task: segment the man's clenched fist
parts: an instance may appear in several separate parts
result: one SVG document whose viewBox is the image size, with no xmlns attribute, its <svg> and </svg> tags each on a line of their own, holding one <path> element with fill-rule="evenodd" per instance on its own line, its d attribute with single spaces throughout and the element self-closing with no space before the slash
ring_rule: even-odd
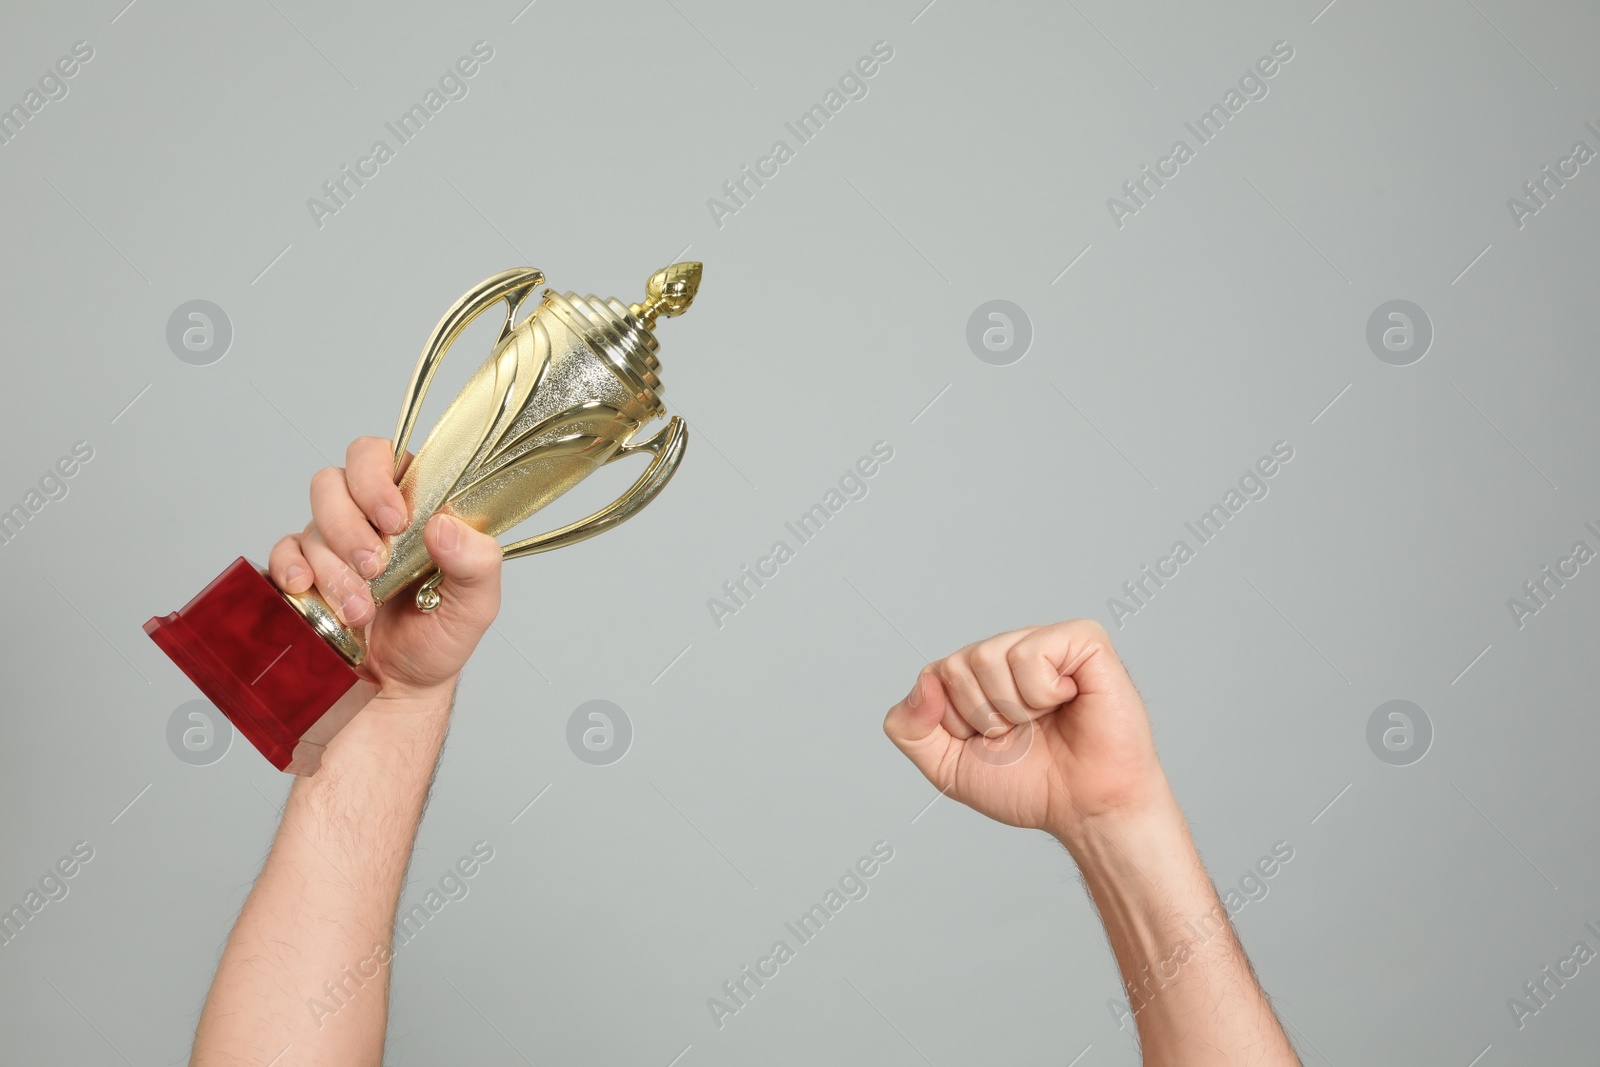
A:
<svg viewBox="0 0 1600 1067">
<path fill-rule="evenodd" d="M 285 536 L 272 550 L 268 568 L 273 581 L 287 593 L 303 593 L 313 586 L 347 626 L 367 627 L 368 654 L 364 665 L 379 686 L 379 697 L 414 696 L 452 683 L 499 610 L 502 551 L 497 541 L 444 512 L 431 518 L 424 532 L 424 544 L 444 577 L 438 589 L 442 604 L 430 614 L 419 611 L 408 596 L 397 596 L 376 611 L 365 580 L 378 576 L 388 559 L 384 536 L 401 532 L 410 520 L 399 488 L 389 440 L 363 436 L 348 447 L 345 467 L 320 470 L 311 481 L 312 522 L 302 533 Z"/>
<path fill-rule="evenodd" d="M 883 727 L 891 740 L 941 791 L 992 818 L 1014 826 L 1044 829 L 1067 842 L 1080 836 L 1088 819 L 1119 813 L 1137 813 L 1171 798 L 1156 755 L 1144 706 L 1104 629 L 1093 620 L 1075 620 L 1005 633 L 964 648 L 922 669 L 907 698 L 889 710 Z"/>
</svg>

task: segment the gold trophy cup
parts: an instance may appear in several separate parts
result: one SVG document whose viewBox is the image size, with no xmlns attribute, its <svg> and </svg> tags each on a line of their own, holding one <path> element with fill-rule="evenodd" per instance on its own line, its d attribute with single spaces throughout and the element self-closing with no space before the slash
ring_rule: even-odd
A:
<svg viewBox="0 0 1600 1067">
<path fill-rule="evenodd" d="M 368 586 L 379 605 L 419 583 L 413 595 L 417 609 L 431 612 L 440 602 L 438 573 L 423 544 L 423 530 L 430 516 L 445 509 L 481 531 L 498 537 L 602 467 L 623 457 L 647 454 L 648 466 L 617 500 L 581 520 L 505 546 L 505 559 L 540 553 L 587 539 L 625 521 L 657 497 L 680 465 L 687 443 L 687 427 L 676 415 L 652 435 L 641 432 L 663 414 L 655 323 L 686 311 L 699 288 L 701 264 L 680 262 L 651 276 L 642 304 L 545 290 L 533 312 L 516 321 L 519 307 L 545 280 L 541 271 L 524 267 L 497 273 L 463 295 L 439 321 L 422 352 L 406 394 L 393 443 L 398 474 L 424 398 L 445 353 L 470 322 L 503 301 L 506 318 L 491 352 L 450 405 L 399 477 L 399 488 L 409 507 L 409 527 L 387 539 L 387 564 Z M 328 740 L 370 697 L 373 687 L 357 672 L 367 652 L 363 632 L 345 626 L 316 591 L 293 595 L 278 592 L 258 567 L 241 557 L 180 611 L 145 623 L 145 631 L 279 770 L 311 775 Z"/>
</svg>

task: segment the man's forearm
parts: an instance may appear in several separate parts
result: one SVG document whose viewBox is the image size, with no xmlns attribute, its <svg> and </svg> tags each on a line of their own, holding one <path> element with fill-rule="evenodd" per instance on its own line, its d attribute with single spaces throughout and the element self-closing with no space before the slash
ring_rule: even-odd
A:
<svg viewBox="0 0 1600 1067">
<path fill-rule="evenodd" d="M 404 875 L 449 718 L 450 692 L 443 690 L 426 697 L 402 700 L 379 698 L 361 712 L 330 742 L 317 775 L 294 781 L 272 849 L 228 941 L 198 1026 L 192 1062 L 195 1067 L 231 1067 L 235 1064 L 267 1065 L 289 1048 L 282 1064 L 380 1064 L 386 1024 L 388 973 L 393 925 Z"/>
<path fill-rule="evenodd" d="M 1105 926 L 1123 978 L 1146 1065 L 1296 1065 L 1300 1064 L 1262 991 L 1193 844 L 1182 812 L 1163 786 L 1159 802 L 1141 814 L 1090 819 L 1070 833 L 1057 835 L 1072 853 Z"/>
</svg>

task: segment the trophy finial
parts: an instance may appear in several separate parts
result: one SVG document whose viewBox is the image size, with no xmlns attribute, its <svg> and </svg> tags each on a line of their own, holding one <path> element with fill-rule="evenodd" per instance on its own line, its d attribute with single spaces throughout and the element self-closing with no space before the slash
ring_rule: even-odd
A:
<svg viewBox="0 0 1600 1067">
<path fill-rule="evenodd" d="M 629 311 L 640 319 L 646 329 L 653 329 L 657 316 L 676 317 L 686 311 L 696 296 L 702 273 L 702 264 L 698 262 L 681 262 L 658 271 L 647 281 L 647 297 L 645 303 L 630 305 Z"/>
</svg>

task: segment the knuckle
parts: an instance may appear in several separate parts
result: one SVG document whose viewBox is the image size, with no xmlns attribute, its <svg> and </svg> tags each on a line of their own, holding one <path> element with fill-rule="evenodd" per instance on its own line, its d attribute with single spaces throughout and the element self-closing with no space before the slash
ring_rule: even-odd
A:
<svg viewBox="0 0 1600 1067">
<path fill-rule="evenodd" d="M 334 555 L 342 560 L 348 553 L 354 539 L 347 524 L 324 519 L 319 522 L 318 537 L 321 545 Z"/>
<path fill-rule="evenodd" d="M 1080 618 L 1071 621 L 1069 625 L 1096 639 L 1109 640 L 1109 634 L 1098 620 L 1091 618 Z"/>
<path fill-rule="evenodd" d="M 364 435 L 357 438 L 348 446 L 347 454 L 351 456 L 389 449 L 390 443 L 387 439 L 371 435 Z"/>
<path fill-rule="evenodd" d="M 970 655 L 973 666 L 979 670 L 988 672 L 998 670 L 1006 666 L 1008 661 L 1006 652 L 994 643 L 986 642 L 975 647 Z"/>
<path fill-rule="evenodd" d="M 326 489 L 339 484 L 343 484 L 345 474 L 341 468 L 329 466 L 317 470 L 313 475 L 311 481 L 313 489 Z"/>
<path fill-rule="evenodd" d="M 1115 646 L 1109 633 L 1098 620 L 1090 619 L 1077 620 L 1082 638 L 1104 648 L 1115 654 Z"/>
</svg>

